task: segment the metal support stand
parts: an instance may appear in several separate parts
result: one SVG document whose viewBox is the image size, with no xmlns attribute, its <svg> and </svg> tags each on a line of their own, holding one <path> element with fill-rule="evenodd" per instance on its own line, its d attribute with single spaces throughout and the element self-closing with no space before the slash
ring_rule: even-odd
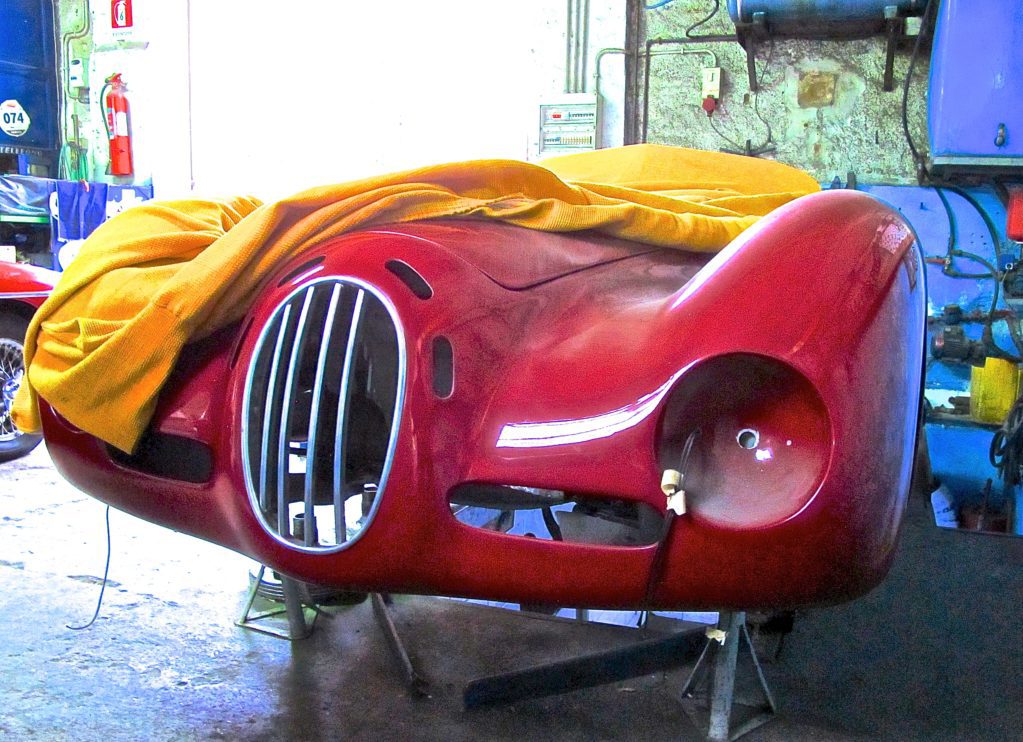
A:
<svg viewBox="0 0 1023 742">
<path fill-rule="evenodd" d="M 279 638 L 295 641 L 304 639 L 311 635 L 316 616 L 320 614 L 308 598 L 301 583 L 288 577 L 281 576 L 281 584 L 284 596 L 284 608 L 253 615 L 251 611 L 267 568 L 262 564 L 250 587 L 242 615 L 236 622 L 237 626 Z M 286 630 L 258 622 L 277 617 L 286 614 L 288 626 Z"/>
<path fill-rule="evenodd" d="M 412 693 L 418 696 L 427 696 L 427 683 L 416 671 L 414 666 L 389 613 L 388 606 L 392 603 L 390 595 L 379 593 L 372 593 L 370 597 L 373 610 L 378 624 L 383 631 L 388 644 L 401 669 L 406 685 Z"/>
<path fill-rule="evenodd" d="M 521 670 L 476 679 L 466 685 L 463 692 L 463 704 L 469 709 L 555 695 L 643 676 L 651 673 L 673 669 L 692 661 L 699 650 L 700 636 L 697 632 L 687 631 L 660 638 L 638 642 L 628 646 L 541 665 Z"/>
<path fill-rule="evenodd" d="M 706 644 L 689 677 L 682 688 L 683 708 L 698 727 L 707 724 L 707 739 L 716 742 L 735 740 L 772 719 L 776 712 L 775 702 L 761 668 L 746 625 L 744 612 L 720 613 L 717 630 L 708 629 Z M 755 705 L 736 703 L 734 697 L 737 661 L 743 637 L 748 648 L 765 702 Z M 732 705 L 745 707 L 746 712 L 732 732 Z M 708 684 L 708 671 L 712 660 L 713 672 Z M 701 691 L 700 686 L 711 686 Z"/>
</svg>

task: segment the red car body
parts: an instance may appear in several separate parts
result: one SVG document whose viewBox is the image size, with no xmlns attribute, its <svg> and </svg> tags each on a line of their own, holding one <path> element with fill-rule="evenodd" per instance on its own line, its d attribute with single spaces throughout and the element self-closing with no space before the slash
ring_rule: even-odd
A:
<svg viewBox="0 0 1023 742">
<path fill-rule="evenodd" d="M 58 276 L 55 272 L 27 265 L 0 261 L 0 462 L 8 461 L 26 454 L 38 444 L 40 437 L 36 435 L 24 435 L 14 427 L 10 412 L 15 392 L 20 385 L 24 370 L 22 347 L 27 326 L 36 309 L 49 296 Z"/>
<path fill-rule="evenodd" d="M 896 212 L 862 193 L 835 190 L 802 198 L 769 215 L 714 257 L 585 234 L 557 235 L 481 221 L 435 221 L 366 230 L 332 239 L 298 256 L 269 282 L 243 321 L 189 347 L 163 392 L 148 438 L 132 456 L 117 452 L 43 407 L 48 448 L 59 470 L 82 490 L 138 516 L 234 549 L 300 580 L 351 589 L 440 594 L 572 606 L 741 609 L 790 607 L 848 600 L 880 582 L 890 565 L 910 482 L 920 408 L 925 312 L 924 274 L 914 235 Z M 460 505 L 505 512 L 556 505 L 552 539 L 503 532 L 499 518 L 481 529 L 455 517 Z M 660 479 L 666 469 L 685 470 L 686 514 L 668 512 Z M 362 487 L 360 530 L 350 538 L 348 497 Z M 311 507 L 317 528 L 297 523 Z"/>
<path fill-rule="evenodd" d="M 25 264 L 0 261 L 0 310 L 31 316 L 36 308 L 49 296 L 58 275 L 53 271 Z"/>
</svg>

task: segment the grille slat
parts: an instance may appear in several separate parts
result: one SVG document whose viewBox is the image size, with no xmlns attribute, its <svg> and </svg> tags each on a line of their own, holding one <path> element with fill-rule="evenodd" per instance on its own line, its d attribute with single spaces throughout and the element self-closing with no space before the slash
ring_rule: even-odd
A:
<svg viewBox="0 0 1023 742">
<path fill-rule="evenodd" d="M 332 289 L 329 304 L 321 331 L 322 337 L 318 354 L 315 378 L 312 393 L 312 400 L 322 399 L 325 372 L 331 341 L 333 337 L 334 322 L 342 291 L 341 284 L 335 284 Z M 320 419 L 320 405 L 311 403 L 310 419 L 307 437 L 307 462 L 317 462 Z M 307 464 L 303 493 L 304 513 L 313 512 L 315 488 L 315 463 L 311 465 Z M 304 541 L 306 546 L 311 546 L 313 542 L 314 528 L 305 528 Z"/>
<path fill-rule="evenodd" d="M 306 290 L 295 328 L 283 391 L 280 398 L 282 402 L 277 446 L 278 456 L 277 479 L 277 515 L 279 532 L 286 533 L 290 530 L 289 515 L 287 504 L 287 492 L 290 479 L 290 457 L 292 453 L 289 436 L 295 375 L 304 344 L 308 322 L 309 309 L 313 298 L 313 287 Z"/>
<path fill-rule="evenodd" d="M 274 427 L 273 423 L 275 414 L 279 414 L 279 407 L 275 404 L 278 370 L 280 366 L 279 361 L 284 349 L 284 339 L 287 332 L 291 310 L 290 304 L 285 309 L 281 320 L 272 357 L 269 361 L 270 372 L 268 376 L 264 398 L 263 433 L 261 437 L 260 472 L 260 482 L 259 491 L 260 507 L 265 511 L 268 507 L 267 497 L 271 487 L 269 466 L 270 452 L 270 434 Z"/>
<path fill-rule="evenodd" d="M 347 520 L 344 505 L 346 462 L 346 451 L 347 428 L 352 392 L 351 377 L 354 357 L 362 315 L 365 292 L 360 289 L 356 297 L 346 347 L 341 380 L 341 392 L 338 399 L 334 455 L 333 490 L 335 525 L 338 542 L 347 541 Z"/>
<path fill-rule="evenodd" d="M 382 497 L 393 457 L 404 397 L 405 353 L 403 337 L 393 309 L 376 289 L 356 279 L 323 277 L 304 284 L 282 300 L 262 330 L 249 364 L 242 422 L 242 457 L 249 497 L 263 527 L 280 542 L 305 551 L 335 551 L 355 542 L 372 520 Z M 299 474 L 294 462 L 305 453 L 304 473 Z"/>
</svg>

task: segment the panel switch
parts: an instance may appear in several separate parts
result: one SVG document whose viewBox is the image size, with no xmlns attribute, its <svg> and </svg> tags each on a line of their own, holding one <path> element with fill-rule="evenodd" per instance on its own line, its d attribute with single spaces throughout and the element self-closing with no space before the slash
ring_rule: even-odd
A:
<svg viewBox="0 0 1023 742">
<path fill-rule="evenodd" d="M 702 77 L 701 100 L 710 97 L 716 100 L 721 98 L 721 67 L 702 68 Z"/>
</svg>

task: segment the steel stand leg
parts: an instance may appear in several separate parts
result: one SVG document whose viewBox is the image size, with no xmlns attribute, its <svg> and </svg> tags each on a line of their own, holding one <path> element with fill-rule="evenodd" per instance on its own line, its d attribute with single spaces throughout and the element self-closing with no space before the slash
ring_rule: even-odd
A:
<svg viewBox="0 0 1023 742">
<path fill-rule="evenodd" d="M 311 635 L 312 629 L 306 622 L 302 596 L 302 590 L 299 584 L 291 578 L 282 575 L 281 579 L 285 602 L 285 610 L 287 617 L 289 629 L 289 635 L 292 640 L 304 639 Z"/>
<path fill-rule="evenodd" d="M 281 577 L 282 590 L 284 595 L 285 608 L 254 615 L 251 612 L 261 583 L 267 568 L 262 564 L 249 590 L 244 610 L 240 618 L 235 622 L 237 626 L 280 638 L 294 641 L 308 638 L 312 632 L 312 622 L 307 621 L 304 604 L 310 602 L 306 597 L 301 583 L 286 577 Z M 256 622 L 277 617 L 286 614 L 288 622 L 288 632 L 272 626 Z M 313 622 L 318 614 L 314 608 L 313 612 Z"/>
<path fill-rule="evenodd" d="M 709 713 L 706 720 L 707 728 L 707 739 L 713 742 L 724 742 L 737 739 L 770 720 L 776 712 L 775 703 L 759 663 L 746 626 L 744 612 L 720 613 L 717 630 L 707 630 L 707 644 L 681 691 L 684 700 L 697 697 L 697 687 L 704 684 L 708 670 L 708 655 L 713 654 L 713 676 L 709 684 Z M 743 637 L 746 641 L 765 703 L 752 707 L 753 715 L 740 722 L 733 732 L 731 728 L 733 705 L 746 706 L 735 702 L 734 695 L 738 654 Z M 686 708 L 686 712 L 700 727 L 702 720 L 699 713 Z"/>
<path fill-rule="evenodd" d="M 388 610 L 388 606 L 391 601 L 389 594 L 372 593 L 370 597 L 374 614 L 380 627 L 384 634 L 392 653 L 399 664 L 407 686 L 416 696 L 427 696 L 427 683 L 417 672 L 399 635 Z"/>
</svg>

